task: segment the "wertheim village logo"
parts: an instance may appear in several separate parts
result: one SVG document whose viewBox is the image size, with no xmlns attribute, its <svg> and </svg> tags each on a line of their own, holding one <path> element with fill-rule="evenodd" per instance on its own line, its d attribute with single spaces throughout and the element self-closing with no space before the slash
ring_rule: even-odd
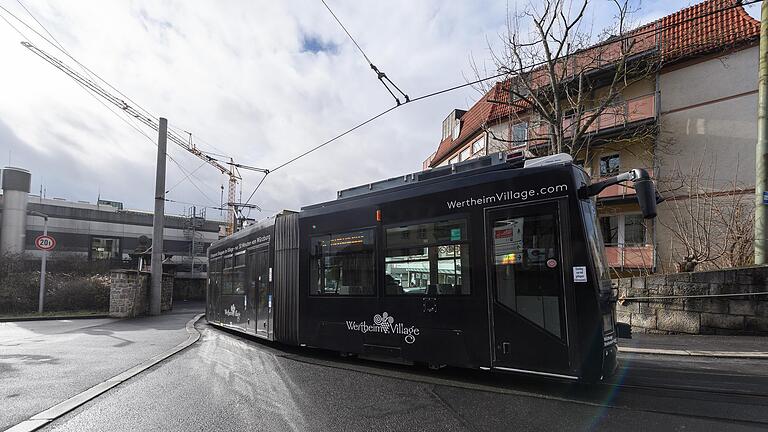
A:
<svg viewBox="0 0 768 432">
<path fill-rule="evenodd" d="M 234 317 L 239 320 L 241 314 L 236 308 L 234 304 L 232 304 L 229 309 L 225 309 L 224 312 L 225 315 Z"/>
<path fill-rule="evenodd" d="M 373 320 L 374 324 L 370 325 L 365 321 L 360 322 L 346 321 L 347 328 L 351 331 L 358 331 L 364 333 L 372 332 L 376 333 L 395 334 L 405 335 L 404 339 L 406 343 L 411 344 L 415 342 L 415 337 L 419 335 L 420 330 L 413 326 L 406 327 L 403 323 L 395 323 L 394 317 L 389 315 L 386 311 L 381 314 L 376 314 Z"/>
</svg>

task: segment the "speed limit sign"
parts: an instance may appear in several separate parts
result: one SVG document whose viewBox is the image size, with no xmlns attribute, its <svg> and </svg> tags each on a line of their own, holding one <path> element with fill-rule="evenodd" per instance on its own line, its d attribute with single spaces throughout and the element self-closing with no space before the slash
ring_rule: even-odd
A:
<svg viewBox="0 0 768 432">
<path fill-rule="evenodd" d="M 47 251 L 53 250 L 56 245 L 56 241 L 53 237 L 46 235 L 41 235 L 35 238 L 35 244 L 36 248 L 40 250 Z"/>
</svg>

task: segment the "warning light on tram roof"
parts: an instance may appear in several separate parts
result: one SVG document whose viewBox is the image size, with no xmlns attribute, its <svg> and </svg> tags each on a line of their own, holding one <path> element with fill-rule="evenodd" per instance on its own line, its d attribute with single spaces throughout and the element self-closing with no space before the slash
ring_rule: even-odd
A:
<svg viewBox="0 0 768 432">
<path fill-rule="evenodd" d="M 376 220 L 377 222 L 381 222 L 381 210 L 376 209 Z"/>
</svg>

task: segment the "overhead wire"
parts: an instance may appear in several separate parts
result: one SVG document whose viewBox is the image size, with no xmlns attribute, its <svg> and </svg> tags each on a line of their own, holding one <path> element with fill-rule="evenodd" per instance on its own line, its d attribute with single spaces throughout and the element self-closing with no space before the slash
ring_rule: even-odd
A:
<svg viewBox="0 0 768 432">
<path fill-rule="evenodd" d="M 520 70 L 515 72 L 507 71 L 502 72 L 450 87 L 425 94 L 409 100 L 405 103 L 396 105 L 385 110 L 350 128 L 328 140 L 294 157 L 272 169 L 263 177 L 249 197 L 247 204 L 261 186 L 268 175 L 302 158 L 387 114 L 405 105 L 478 84 L 487 81 L 513 75 L 519 74 L 524 71 Z M 591 45 L 587 49 L 592 49 L 616 43 L 616 42 L 635 38 L 642 35 L 653 33 L 699 19 L 735 8 L 760 2 L 761 0 L 749 0 L 735 3 L 722 8 L 716 9 L 663 26 L 656 26 L 640 32 L 632 32 L 624 36 L 610 39 Z M 541 61 L 526 66 L 526 70 L 546 65 L 548 61 Z M 367 58 L 361 48 L 355 43 L 363 55 Z M 570 55 L 576 55 L 582 51 L 578 51 Z"/>
<path fill-rule="evenodd" d="M 411 99 L 406 97 L 406 101 L 402 104 L 396 97 L 397 105 L 389 108 L 352 127 L 328 140 L 279 165 L 271 170 L 266 170 L 263 177 L 249 197 L 246 204 L 250 201 L 261 186 L 269 174 L 290 164 L 366 125 L 396 109 L 409 103 L 422 100 L 501 77 L 514 75 L 524 72 L 520 71 L 506 71 L 472 81 L 436 91 Z M 748 1 L 741 1 L 725 7 L 716 9 L 663 26 L 656 26 L 644 31 L 630 33 L 625 36 L 614 38 L 592 45 L 586 49 L 592 49 L 636 37 L 641 35 L 655 32 L 687 22 L 699 19 L 735 8 L 757 3 L 762 0 L 750 0 Z M 376 67 L 370 61 L 368 57 L 324 0 L 321 0 L 326 7 L 372 67 Z M 0 4 L 0 8 L 30 29 L 49 43 L 54 44 L 7 9 Z M 143 110 L 144 109 L 99 76 L 94 73 L 98 78 L 110 87 Z M 545 65 L 547 61 L 541 61 L 525 66 L 529 69 Z M 3 16 L 0 17 L 26 39 L 25 35 L 21 32 Z M 87 70 L 91 71 L 67 53 L 62 50 L 68 57 Z M 581 51 L 578 51 L 570 55 L 576 55 Z M 378 74 L 378 69 L 374 69 Z M 147 113 L 150 117 L 154 117 Z"/>
<path fill-rule="evenodd" d="M 198 135 L 194 135 L 194 141 L 203 143 L 205 145 L 221 153 L 216 153 L 199 149 L 202 152 L 207 154 L 214 155 L 227 158 L 231 158 L 231 155 L 226 155 L 222 149 L 217 147 L 209 142 L 203 139 Z M 193 138 L 193 134 L 184 128 L 176 126 L 174 126 L 169 123 L 169 128 L 170 128 L 176 131 L 180 131 L 190 136 L 190 142 Z"/>
<path fill-rule="evenodd" d="M 0 4 L 0 8 L 23 25 L 56 49 L 61 52 L 85 70 L 92 74 L 100 81 L 137 107 L 143 114 L 152 119 L 157 120 L 157 118 L 144 108 L 129 97 L 116 88 L 114 86 L 92 70 L 83 64 L 73 56 L 52 42 L 46 37 L 23 20 L 22 20 L 12 12 Z M 22 34 L 25 40 L 29 38 Z"/>
<path fill-rule="evenodd" d="M 169 193 L 175 188 L 185 181 L 192 175 L 205 165 L 206 163 L 204 160 L 200 165 L 193 170 L 189 172 L 186 176 L 177 182 L 172 186 L 168 188 L 165 192 L 167 194 Z"/>
<path fill-rule="evenodd" d="M 358 43 L 346 28 L 341 21 L 329 6 L 325 0 L 320 0 L 323 4 L 358 49 L 368 63 L 370 68 L 376 73 L 378 79 L 396 101 L 397 105 L 401 104 L 400 100 L 389 87 L 386 82 L 388 82 L 404 97 L 405 103 L 409 102 L 410 100 L 409 96 L 405 93 L 383 72 L 377 68 L 366 54 Z"/>
<path fill-rule="evenodd" d="M 134 123 L 134 119 L 129 116 L 127 118 L 121 115 L 112 108 L 106 104 L 82 83 L 78 82 L 76 83 L 82 88 L 93 98 L 99 103 L 123 121 L 130 127 L 137 131 L 151 141 L 151 138 Z M 17 0 L 18 3 L 27 13 L 50 37 L 56 44 L 60 51 L 71 57 L 69 53 L 59 41 L 53 35 L 20 0 Z M 24 34 L 3 17 L 5 21 L 21 35 L 23 39 L 28 40 L 27 36 Z M 89 76 L 89 78 L 93 79 L 87 68 L 81 66 L 85 74 Z M 54 45 L 44 37 L 38 34 L 51 44 Z M 16 16 L 16 20 L 20 20 Z"/>
<path fill-rule="evenodd" d="M 50 40 L 10 11 L 6 8 L 0 5 L 1 9 L 10 15 L 49 44 L 63 53 L 82 68 L 84 72 L 92 81 L 94 76 L 125 98 L 130 101 L 146 115 L 151 118 L 157 120 L 157 118 L 130 98 L 121 92 L 97 74 L 85 66 L 72 56 L 55 37 L 35 16 L 20 0 L 16 1 L 54 42 Z M 105 103 L 80 82 L 77 82 L 87 93 L 103 106 L 132 128 L 141 134 L 156 147 L 157 143 L 144 131 L 139 128 L 133 121 L 136 121 L 130 116 L 127 118 L 116 111 Z M 173 186 L 172 189 L 187 180 L 209 201 L 214 202 L 191 178 L 194 172 L 196 172 L 202 165 L 191 172 L 189 172 L 174 158 L 167 152 L 167 156 L 185 176 L 182 180 Z M 6 23 L 18 33 L 24 40 L 29 41 L 28 37 L 7 19 L 4 15 L 0 15 Z M 181 138 L 181 135 L 170 130 L 169 133 L 178 135 L 176 136 Z"/>
</svg>

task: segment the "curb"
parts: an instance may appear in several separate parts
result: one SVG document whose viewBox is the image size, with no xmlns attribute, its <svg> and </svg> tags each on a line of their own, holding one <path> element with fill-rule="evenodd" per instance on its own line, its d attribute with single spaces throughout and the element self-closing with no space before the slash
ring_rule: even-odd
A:
<svg viewBox="0 0 768 432">
<path fill-rule="evenodd" d="M 94 319 L 110 318 L 109 314 L 96 314 L 94 315 L 86 315 L 64 316 L 38 316 L 16 317 L 4 317 L 0 318 L 0 322 L 15 322 L 34 321 L 57 320 L 61 320 Z"/>
<path fill-rule="evenodd" d="M 619 347 L 619 353 L 649 354 L 675 356 L 703 357 L 716 358 L 725 358 L 758 359 L 768 360 L 768 352 L 734 351 L 717 351 L 695 350 L 670 349 L 637 348 Z"/>
<path fill-rule="evenodd" d="M 4 432 L 30 432 L 48 424 L 63 415 L 81 406 L 102 394 L 181 351 L 198 341 L 201 335 L 193 325 L 206 314 L 200 313 L 186 323 L 187 339 L 174 347 L 147 360 L 68 399 L 33 416 L 9 428 Z"/>
</svg>

